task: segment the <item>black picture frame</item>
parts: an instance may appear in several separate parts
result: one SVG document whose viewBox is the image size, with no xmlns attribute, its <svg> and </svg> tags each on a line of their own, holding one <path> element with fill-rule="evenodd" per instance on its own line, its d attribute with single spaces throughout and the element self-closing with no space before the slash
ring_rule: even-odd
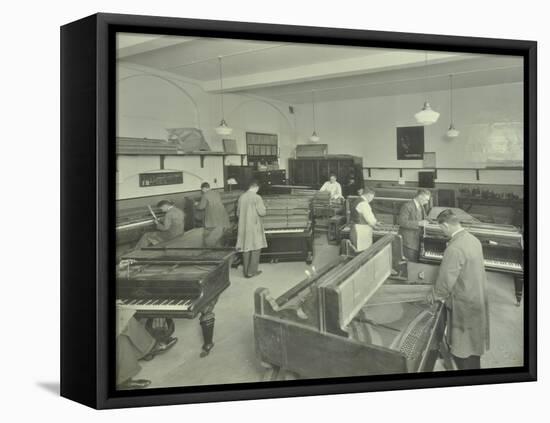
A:
<svg viewBox="0 0 550 423">
<path fill-rule="evenodd" d="M 397 157 L 398 160 L 422 160 L 424 156 L 424 126 L 410 126 L 406 127 L 396 127 Z"/>
<path fill-rule="evenodd" d="M 68 24 L 61 28 L 61 395 L 97 409 L 327 394 L 513 382 L 533 381 L 537 378 L 536 317 L 537 274 L 536 265 L 537 221 L 536 209 L 537 65 L 537 43 L 528 41 L 295 26 L 99 13 Z M 196 35 L 201 36 L 423 50 L 437 50 L 524 56 L 525 170 L 525 265 L 524 367 L 469 371 L 252 383 L 123 391 L 114 390 L 114 337 L 109 336 L 114 325 L 114 240 L 115 134 L 114 82 L 115 66 L 115 34 L 119 31 L 179 35 Z"/>
</svg>

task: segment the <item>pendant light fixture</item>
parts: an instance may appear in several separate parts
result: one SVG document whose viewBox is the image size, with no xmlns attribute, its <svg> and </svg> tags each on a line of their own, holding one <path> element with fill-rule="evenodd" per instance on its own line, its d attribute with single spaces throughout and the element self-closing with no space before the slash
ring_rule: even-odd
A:
<svg viewBox="0 0 550 423">
<path fill-rule="evenodd" d="M 320 141 L 320 137 L 317 135 L 316 130 L 315 108 L 315 94 L 313 90 L 312 92 L 312 107 L 313 127 L 313 132 L 309 139 L 311 143 L 316 143 Z"/>
<path fill-rule="evenodd" d="M 414 115 L 417 122 L 423 125 L 430 125 L 436 122 L 441 114 L 432 109 L 428 101 L 425 99 L 422 110 Z M 428 54 L 426 51 L 425 56 L 425 60 L 426 80 L 428 76 L 427 68 L 428 60 Z"/>
<path fill-rule="evenodd" d="M 223 136 L 232 134 L 233 129 L 228 126 L 224 118 L 224 112 L 223 89 L 223 75 L 222 62 L 222 58 L 220 55 L 218 58 L 219 65 L 220 85 L 220 92 L 221 110 L 222 118 L 219 126 L 215 130 L 218 135 L 223 135 Z"/>
<path fill-rule="evenodd" d="M 458 137 L 460 132 L 454 127 L 453 116 L 453 75 L 449 75 L 450 84 L 450 111 L 451 119 L 449 128 L 446 134 L 448 138 L 454 138 Z"/>
</svg>

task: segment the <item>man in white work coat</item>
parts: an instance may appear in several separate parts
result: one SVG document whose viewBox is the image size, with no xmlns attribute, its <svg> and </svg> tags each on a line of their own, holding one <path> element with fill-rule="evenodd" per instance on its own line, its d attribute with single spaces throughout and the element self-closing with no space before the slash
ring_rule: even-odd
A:
<svg viewBox="0 0 550 423">
<path fill-rule="evenodd" d="M 363 251 L 371 245 L 373 241 L 373 230 L 378 222 L 372 211 L 370 204 L 375 195 L 374 189 L 366 188 L 362 190 L 359 201 L 355 207 L 356 215 L 355 213 L 356 218 L 350 233 L 350 239 L 355 248 L 359 251 Z"/>
<path fill-rule="evenodd" d="M 322 186 L 320 190 L 322 192 L 327 190 L 330 194 L 330 201 L 338 201 L 343 198 L 342 193 L 342 189 L 340 184 L 337 180 L 336 175 L 331 174 L 329 180 L 325 182 Z"/>
</svg>

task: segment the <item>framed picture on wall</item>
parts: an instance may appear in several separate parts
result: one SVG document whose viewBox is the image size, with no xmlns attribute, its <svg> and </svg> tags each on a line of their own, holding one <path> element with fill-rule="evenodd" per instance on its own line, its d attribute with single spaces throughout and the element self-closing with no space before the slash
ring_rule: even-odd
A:
<svg viewBox="0 0 550 423">
<path fill-rule="evenodd" d="M 95 408 L 109 408 L 525 381 L 536 381 L 536 42 L 126 15 L 96 14 L 61 27 L 61 187 L 62 191 L 61 366 L 61 395 Z M 246 133 L 247 162 L 275 161 L 288 168 L 227 165 L 225 157 L 238 152 L 234 137 Z M 522 123 L 489 133 L 475 121 L 481 114 Z M 409 184 L 424 167 L 435 168 L 435 154 L 439 165 L 425 190 Z M 309 147 L 323 141 L 331 153 L 292 156 L 303 139 Z M 467 250 L 476 252 L 469 265 L 454 273 L 452 260 Z M 458 192 L 459 208 L 436 203 L 444 189 Z M 520 213 L 510 225 L 500 221 L 507 212 L 486 212 L 511 206 Z M 188 134 L 195 134 L 208 148 L 182 148 Z M 484 167 L 500 157 L 513 157 L 516 167 Z M 465 91 L 448 109 L 452 89 Z M 354 64 L 348 69 L 329 65 L 337 61 Z M 407 185 L 399 186 L 387 182 L 407 177 Z M 384 113 L 386 119 L 364 119 L 369 114 Z M 380 101 L 379 90 L 392 97 L 392 101 Z M 401 89 L 391 88 L 397 71 Z M 177 128 L 178 137 L 167 135 L 166 128 Z M 413 224 L 399 226 L 404 213 Z M 248 128 L 265 128 L 266 133 L 247 132 Z M 474 150 L 477 166 L 467 166 Z M 499 306 L 490 308 L 497 290 Z M 503 148 L 514 148 L 510 154 L 498 153 Z M 434 203 L 430 211 L 417 206 Z M 407 122 L 397 128 L 388 122 Z M 458 297 L 465 288 L 470 295 Z"/>
<path fill-rule="evenodd" d="M 424 126 L 411 126 L 409 127 L 399 127 L 396 129 L 397 149 L 397 160 L 422 160 L 424 156 Z"/>
<path fill-rule="evenodd" d="M 436 168 L 436 153 L 434 152 L 424 152 L 423 159 L 423 167 L 432 169 Z"/>
</svg>

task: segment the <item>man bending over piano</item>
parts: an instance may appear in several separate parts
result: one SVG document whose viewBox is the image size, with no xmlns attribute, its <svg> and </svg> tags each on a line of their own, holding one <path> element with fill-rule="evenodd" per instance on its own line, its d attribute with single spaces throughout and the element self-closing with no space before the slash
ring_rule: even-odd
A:
<svg viewBox="0 0 550 423">
<path fill-rule="evenodd" d="M 153 215 L 155 222 L 157 231 L 151 232 L 146 232 L 139 240 L 135 247 L 136 250 L 176 238 L 184 233 L 184 213 L 180 209 L 176 207 L 172 201 L 168 200 L 162 200 L 156 205 L 165 213 L 162 224 L 155 215 Z"/>
<path fill-rule="evenodd" d="M 230 228 L 230 224 L 229 217 L 218 192 L 212 191 L 209 182 L 205 182 L 201 184 L 202 195 L 200 202 L 195 203 L 198 210 L 204 210 L 204 220 L 203 239 L 204 247 L 221 247 L 220 242 L 224 233 L 224 231 Z"/>
<path fill-rule="evenodd" d="M 328 181 L 325 182 L 320 189 L 320 191 L 328 191 L 330 194 L 330 201 L 333 202 L 339 201 L 343 198 L 342 193 L 342 189 L 341 184 L 337 182 L 337 178 L 335 174 L 331 174 Z"/>
<path fill-rule="evenodd" d="M 426 189 L 419 189 L 414 199 L 405 203 L 401 208 L 398 220 L 399 228 L 399 233 L 403 239 L 403 253 L 409 261 L 417 262 L 419 257 L 420 241 L 420 230 L 427 222 L 426 212 L 424 207 L 429 201 L 432 193 Z"/>
<path fill-rule="evenodd" d="M 442 230 L 450 239 L 441 263 L 438 277 L 434 286 L 431 300 L 437 300 L 444 301 L 448 311 L 447 328 L 447 338 L 450 349 L 458 369 L 480 369 L 480 356 L 489 348 L 489 313 L 488 308 L 487 285 L 482 247 L 480 241 L 461 226 L 458 216 L 452 210 L 448 209 L 440 213 L 437 220 Z"/>
<path fill-rule="evenodd" d="M 151 381 L 146 379 L 133 379 L 141 370 L 138 360 L 143 360 L 150 361 L 157 355 L 166 352 L 177 343 L 178 338 L 170 338 L 166 341 L 161 342 L 154 339 L 140 322 L 132 317 L 124 323 L 117 325 L 117 337 L 116 341 L 117 355 L 116 379 L 117 389 L 141 389 L 150 385 Z M 123 314 L 130 310 L 123 310 L 120 313 L 117 306 L 117 314 Z M 126 319 L 123 317 L 119 317 L 117 323 Z"/>
<path fill-rule="evenodd" d="M 243 273 L 246 278 L 251 278 L 262 273 L 258 269 L 261 249 L 267 247 L 267 242 L 261 218 L 266 215 L 267 211 L 261 196 L 257 194 L 260 185 L 255 181 L 251 181 L 248 191 L 243 194 L 239 197 L 237 209 L 238 223 L 238 230 L 236 250 L 242 252 L 243 260 Z"/>
</svg>

